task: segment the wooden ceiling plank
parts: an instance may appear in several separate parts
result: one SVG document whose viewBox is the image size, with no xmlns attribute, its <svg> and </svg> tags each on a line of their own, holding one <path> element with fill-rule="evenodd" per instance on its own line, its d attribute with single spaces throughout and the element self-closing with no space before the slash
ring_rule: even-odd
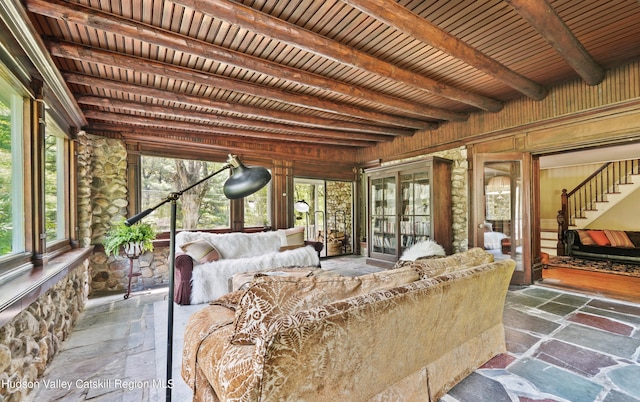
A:
<svg viewBox="0 0 640 402">
<path fill-rule="evenodd" d="M 154 88 L 134 84 L 130 84 L 74 73 L 63 73 L 63 76 L 68 83 L 80 85 L 92 88 L 98 88 L 108 91 L 118 91 L 126 93 L 134 93 L 141 96 L 200 107 L 204 107 L 227 112 L 241 114 L 264 120 L 282 123 L 287 123 L 320 128 L 335 127 L 345 131 L 376 133 L 387 135 L 406 135 L 407 130 L 392 127 L 338 120 L 325 119 L 312 116 L 308 116 L 276 110 L 265 110 L 249 106 L 229 103 L 182 93 L 176 93 Z M 104 97 L 116 97 L 105 93 Z"/>
<path fill-rule="evenodd" d="M 415 38 L 459 59 L 490 76 L 519 91 L 532 99 L 540 100 L 547 96 L 547 90 L 542 86 L 508 68 L 463 42 L 447 32 L 434 25 L 403 7 L 392 0 L 381 0 L 374 2 L 367 0 L 341 0 L 346 3 L 379 20 Z"/>
<path fill-rule="evenodd" d="M 498 101 L 473 93 L 455 88 L 403 69 L 375 58 L 367 54 L 332 40 L 252 9 L 228 0 L 209 0 L 205 2 L 197 0 L 173 0 L 174 2 L 199 11 L 256 32 L 260 34 L 325 57 L 337 62 L 419 88 L 427 92 L 471 105 L 486 111 L 496 112 L 502 109 L 502 103 Z"/>
<path fill-rule="evenodd" d="M 51 54 L 60 57 L 102 64 L 116 68 L 123 68 L 142 73 L 168 77 L 204 84 L 229 91 L 240 92 L 258 97 L 270 99 L 307 108 L 374 121 L 405 127 L 410 127 L 418 129 L 428 128 L 430 123 L 417 122 L 412 119 L 379 113 L 342 103 L 331 102 L 320 98 L 291 93 L 274 88 L 265 87 L 204 72 L 149 60 L 144 60 L 100 49 L 52 40 L 48 40 L 47 44 Z"/>
<path fill-rule="evenodd" d="M 378 92 L 351 85 L 297 69 L 271 62 L 176 34 L 162 29 L 144 25 L 116 16 L 75 4 L 65 3 L 59 0 L 26 0 L 26 6 L 31 12 L 72 23 L 133 38 L 177 51 L 208 58 L 240 68 L 275 77 L 285 80 L 352 97 L 361 98 L 389 107 L 421 116 L 448 121 L 465 121 L 469 115 L 465 113 L 453 112 L 386 95 Z"/>
<path fill-rule="evenodd" d="M 569 28 L 560 18 L 553 8 L 545 1 L 515 0 L 506 0 L 523 18 L 529 22 L 565 60 L 589 85 L 598 85 L 604 78 L 604 70 L 591 56 Z"/>
</svg>

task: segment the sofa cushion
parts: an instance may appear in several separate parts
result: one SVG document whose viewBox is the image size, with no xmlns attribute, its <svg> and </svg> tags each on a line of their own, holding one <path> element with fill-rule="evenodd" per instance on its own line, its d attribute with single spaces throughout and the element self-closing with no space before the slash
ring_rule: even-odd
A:
<svg viewBox="0 0 640 402">
<path fill-rule="evenodd" d="M 492 254 L 478 247 L 476 247 L 466 251 L 454 254 L 450 256 L 432 259 L 420 259 L 411 264 L 420 274 L 421 279 L 436 277 L 436 276 L 475 266 L 493 262 L 494 258 Z"/>
<path fill-rule="evenodd" d="M 577 232 L 579 236 L 580 242 L 583 245 L 589 246 L 593 246 L 597 245 L 597 244 L 589 234 L 589 230 L 585 230 L 579 229 Z"/>
<path fill-rule="evenodd" d="M 296 227 L 289 229 L 282 229 L 278 230 L 278 235 L 280 236 L 281 242 L 280 251 L 292 249 L 305 246 L 304 241 L 304 227 Z"/>
<path fill-rule="evenodd" d="M 624 231 L 616 230 L 603 230 L 612 247 L 620 247 L 631 248 L 635 246 Z"/>
<path fill-rule="evenodd" d="M 611 245 L 609 240 L 603 231 L 599 230 L 588 230 L 589 235 L 597 245 L 602 246 L 607 246 Z"/>
<path fill-rule="evenodd" d="M 299 278 L 283 276 L 268 276 L 256 278 L 241 298 L 235 317 L 235 328 L 232 340 L 233 344 L 254 344 L 257 338 L 266 339 L 267 335 L 282 325 L 280 318 L 286 317 L 298 311 L 306 310 L 317 306 L 382 289 L 395 287 L 415 281 L 420 277 L 417 272 L 412 266 L 399 269 L 379 272 L 356 277 L 311 277 Z"/>
<path fill-rule="evenodd" d="M 237 290 L 226 294 L 213 301 L 208 304 L 213 305 L 217 305 L 225 307 L 231 310 L 236 311 L 241 298 L 245 291 L 243 290 Z"/>
<path fill-rule="evenodd" d="M 180 246 L 181 250 L 198 262 L 202 264 L 207 262 L 216 261 L 220 259 L 220 254 L 216 247 L 206 240 L 204 239 L 199 239 L 192 242 L 186 243 Z"/>
<path fill-rule="evenodd" d="M 627 236 L 634 245 L 636 248 L 640 248 L 640 232 L 636 231 L 626 231 Z"/>
</svg>

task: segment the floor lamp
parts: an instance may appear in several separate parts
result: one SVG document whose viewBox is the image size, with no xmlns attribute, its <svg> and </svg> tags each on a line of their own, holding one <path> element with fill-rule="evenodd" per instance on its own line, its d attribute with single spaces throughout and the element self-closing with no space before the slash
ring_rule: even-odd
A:
<svg viewBox="0 0 640 402">
<path fill-rule="evenodd" d="M 310 208 L 308 203 L 304 200 L 301 200 L 294 203 L 294 209 L 298 212 L 305 214 L 306 214 L 306 240 L 311 240 L 311 238 L 309 232 L 309 210 Z"/>
<path fill-rule="evenodd" d="M 236 156 L 230 154 L 225 166 L 199 181 L 180 191 L 171 193 L 162 201 L 156 205 L 141 212 L 125 221 L 126 226 L 130 226 L 136 223 L 164 204 L 171 203 L 170 231 L 169 281 L 168 310 L 167 344 L 166 387 L 166 401 L 171 401 L 172 385 L 172 363 L 174 299 L 175 250 L 176 218 L 176 204 L 182 194 L 227 169 L 231 169 L 231 175 L 224 185 L 223 190 L 226 197 L 230 199 L 242 198 L 252 194 L 264 187 L 271 180 L 271 175 L 268 170 L 262 167 L 254 167 L 248 168 L 242 164 Z"/>
</svg>

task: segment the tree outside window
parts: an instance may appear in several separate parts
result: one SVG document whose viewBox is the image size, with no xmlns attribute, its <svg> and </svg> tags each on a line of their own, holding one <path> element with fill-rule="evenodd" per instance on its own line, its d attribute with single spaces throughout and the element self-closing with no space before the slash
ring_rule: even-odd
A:
<svg viewBox="0 0 640 402">
<path fill-rule="evenodd" d="M 52 119 L 48 119 L 45 141 L 45 225 L 47 240 L 48 243 L 65 238 L 65 218 L 64 214 L 65 210 L 64 205 L 65 201 L 64 188 L 64 139 L 59 128 L 52 123 Z"/>
<path fill-rule="evenodd" d="M 142 210 L 153 207 L 166 198 L 169 193 L 183 189 L 200 180 L 223 167 L 226 163 L 221 163 L 148 156 L 141 156 Z M 229 227 L 230 205 L 229 201 L 222 192 L 224 182 L 229 178 L 228 173 L 223 172 L 188 191 L 183 194 L 178 202 L 176 228 L 187 230 L 225 228 Z M 170 227 L 170 207 L 158 209 L 154 214 L 155 225 L 158 230 L 168 231 Z"/>
<path fill-rule="evenodd" d="M 22 98 L 4 81 L 0 78 L 0 190 L 0 239 L 0 258 L 6 255 L 24 252 L 24 240 L 25 236 L 24 221 L 23 156 L 22 121 Z"/>
</svg>

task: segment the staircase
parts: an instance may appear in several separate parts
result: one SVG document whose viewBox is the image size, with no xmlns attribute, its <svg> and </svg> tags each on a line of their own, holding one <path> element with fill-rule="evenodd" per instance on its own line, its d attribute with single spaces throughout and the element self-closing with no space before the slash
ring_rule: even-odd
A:
<svg viewBox="0 0 640 402">
<path fill-rule="evenodd" d="M 543 219 L 545 220 L 541 220 L 540 227 L 540 233 L 541 251 L 550 255 L 553 256 L 557 255 L 558 227 L 556 220 Z"/>
<path fill-rule="evenodd" d="M 640 187 L 640 159 L 610 162 L 606 163 L 574 189 L 568 192 L 566 188 L 562 190 L 562 208 L 558 216 L 558 224 L 562 234 L 568 229 L 578 229 L 585 228 L 621 201 Z M 551 236 L 542 230 L 541 237 Z M 558 228 L 556 228 L 555 237 L 557 243 Z M 543 251 L 548 252 L 545 248 Z"/>
</svg>

